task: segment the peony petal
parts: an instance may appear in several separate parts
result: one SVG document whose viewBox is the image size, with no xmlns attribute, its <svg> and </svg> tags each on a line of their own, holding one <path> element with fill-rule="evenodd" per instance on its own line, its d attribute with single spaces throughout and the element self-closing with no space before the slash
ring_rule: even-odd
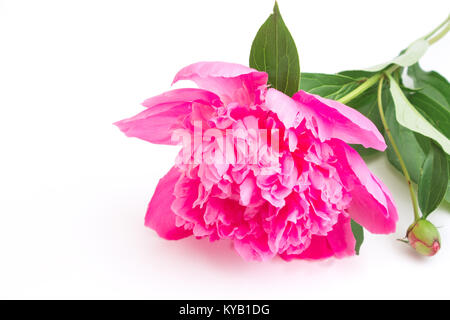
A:
<svg viewBox="0 0 450 320">
<path fill-rule="evenodd" d="M 325 236 L 317 236 L 313 235 L 311 239 L 311 243 L 309 247 L 299 255 L 280 254 L 280 257 L 285 260 L 289 261 L 293 259 L 297 259 L 316 260 L 328 258 L 333 256 L 334 252 L 330 245 Z"/>
<path fill-rule="evenodd" d="M 367 118 L 358 111 L 339 102 L 321 97 L 317 95 L 310 94 L 303 91 L 299 91 L 292 98 L 300 103 L 302 108 L 307 108 L 309 113 L 311 113 L 315 118 L 319 127 L 319 133 L 321 140 L 332 138 L 337 138 L 351 144 L 360 144 L 367 148 L 373 148 L 382 151 L 386 149 L 386 145 L 383 137 L 374 124 Z"/>
<path fill-rule="evenodd" d="M 174 83 L 180 80 L 192 80 L 201 88 L 211 91 L 219 95 L 224 103 L 237 102 L 243 105 L 250 106 L 260 102 L 261 89 L 264 89 L 267 83 L 268 77 L 267 73 L 258 71 L 239 64 L 220 62 L 200 62 L 187 66 L 178 72 L 173 82 Z"/>
<path fill-rule="evenodd" d="M 197 102 L 218 107 L 222 104 L 219 97 L 215 94 L 209 91 L 201 89 L 193 88 L 185 88 L 181 89 L 177 89 L 166 92 L 162 94 L 145 100 L 142 105 L 148 108 L 151 108 L 162 104 L 178 102 L 182 103 L 185 102 Z"/>
<path fill-rule="evenodd" d="M 328 258 L 334 256 L 338 258 L 342 258 L 348 256 L 353 256 L 355 253 L 355 247 L 356 241 L 352 233 L 350 218 L 341 214 L 339 217 L 339 221 L 334 225 L 333 229 L 325 236 L 312 236 L 310 246 L 299 255 L 292 255 L 282 254 L 281 257 L 286 260 L 299 259 L 316 260 Z"/>
<path fill-rule="evenodd" d="M 321 141 L 337 138 L 351 144 L 358 144 L 380 150 L 384 150 L 386 145 L 382 136 L 373 123 L 359 112 L 338 102 L 300 91 L 294 95 L 292 99 L 275 89 L 269 89 L 266 98 L 266 104 L 269 110 L 275 112 L 286 128 L 295 128 L 305 119 L 317 127 L 318 134 Z"/>
<path fill-rule="evenodd" d="M 115 123 L 123 133 L 129 137 L 136 137 L 149 142 L 157 144 L 162 144 L 175 145 L 179 142 L 172 140 L 172 135 L 175 130 L 183 128 L 183 120 L 192 112 L 192 105 L 188 103 L 173 102 L 175 103 L 166 103 L 147 109 L 131 118 L 125 119 Z"/>
<path fill-rule="evenodd" d="M 355 255 L 355 249 L 356 241 L 353 234 L 351 227 L 351 219 L 341 214 L 339 217 L 339 221 L 334 225 L 333 230 L 328 233 L 326 237 L 328 242 L 334 253 L 337 258 L 342 258 L 347 256 L 351 256 Z"/>
<path fill-rule="evenodd" d="M 250 203 L 255 192 L 256 188 L 256 182 L 254 177 L 252 176 L 247 176 L 244 180 L 239 186 L 240 196 L 240 204 L 243 206 L 248 206 Z"/>
<path fill-rule="evenodd" d="M 184 128 L 183 120 L 191 114 L 194 103 L 206 105 L 220 106 L 221 102 L 217 95 L 211 92 L 199 89 L 179 89 L 167 92 L 155 97 L 146 100 L 142 103 L 147 109 L 133 117 L 119 121 L 115 125 L 129 137 L 136 137 L 157 144 L 166 144 L 173 145 L 178 143 L 178 141 L 172 141 L 172 135 L 174 130 Z"/>
<path fill-rule="evenodd" d="M 298 104 L 292 99 L 288 96 L 281 92 L 272 88 L 267 91 L 266 98 L 266 104 L 268 109 L 273 112 L 277 114 L 278 117 L 287 129 L 291 128 L 295 128 L 301 123 L 305 116 L 301 111 Z"/>
<path fill-rule="evenodd" d="M 270 232 L 268 236 L 268 244 L 271 251 L 276 252 L 280 252 L 280 245 L 283 240 L 283 237 L 288 237 L 284 234 L 289 223 L 296 223 L 300 205 L 298 198 L 294 196 L 295 197 L 288 197 L 285 206 L 279 209 L 277 213 L 271 221 Z"/>
<path fill-rule="evenodd" d="M 274 257 L 275 253 L 270 250 L 267 243 L 267 234 L 258 238 L 253 238 L 235 239 L 233 242 L 235 249 L 241 257 L 248 261 L 254 260 L 259 261 L 266 261 Z"/>
<path fill-rule="evenodd" d="M 177 240 L 188 236 L 192 234 L 192 231 L 176 227 L 175 224 L 176 215 L 171 209 L 171 205 L 175 198 L 173 194 L 175 185 L 180 176 L 179 170 L 174 166 L 159 182 L 148 207 L 145 219 L 145 225 L 150 228 L 156 231 L 160 237 L 170 240 Z"/>
<path fill-rule="evenodd" d="M 351 218 L 366 228 L 369 232 L 384 234 L 395 232 L 398 215 L 397 210 L 392 199 L 392 197 L 387 188 L 379 179 L 372 174 L 359 154 L 349 146 L 339 141 L 335 141 L 335 146 L 334 150 L 338 160 L 336 165 L 344 185 L 348 187 L 352 196 L 352 200 L 348 209 Z"/>
</svg>

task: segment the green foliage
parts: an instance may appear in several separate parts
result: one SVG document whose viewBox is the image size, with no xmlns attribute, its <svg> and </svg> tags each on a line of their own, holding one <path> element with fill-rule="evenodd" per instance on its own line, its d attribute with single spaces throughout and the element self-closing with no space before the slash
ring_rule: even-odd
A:
<svg viewBox="0 0 450 320">
<path fill-rule="evenodd" d="M 277 3 L 275 3 L 274 11 L 261 27 L 253 41 L 250 54 L 250 67 L 254 68 L 258 70 L 267 72 L 269 76 L 269 83 L 272 87 L 281 91 L 290 96 L 297 92 L 299 88 L 300 76 L 300 67 L 297 49 L 294 41 L 280 14 Z"/>
<path fill-rule="evenodd" d="M 390 91 L 393 99 L 397 121 L 403 126 L 415 132 L 419 133 L 432 139 L 438 143 L 444 150 L 448 154 L 450 154 L 450 140 L 441 131 L 446 129 L 439 129 L 436 125 L 441 121 L 443 126 L 450 121 L 450 115 L 445 109 L 439 108 L 439 103 L 433 103 L 433 100 L 422 94 L 419 94 L 428 99 L 422 99 L 423 107 L 419 109 L 418 107 L 413 105 L 406 95 L 408 91 L 405 93 L 401 88 L 397 81 L 393 77 L 389 76 L 390 84 Z"/>
<path fill-rule="evenodd" d="M 351 220 L 351 225 L 352 231 L 356 241 L 355 247 L 355 251 L 357 255 L 359 255 L 360 249 L 362 244 L 364 240 L 364 231 L 362 226 L 357 223 L 353 220 Z"/>
<path fill-rule="evenodd" d="M 408 68 L 407 74 L 411 77 L 414 83 L 414 87 L 420 89 L 422 93 L 433 99 L 448 109 L 450 108 L 450 84 L 443 76 L 438 73 L 434 71 L 426 72 L 419 67 L 421 66 L 417 63 Z"/>
<path fill-rule="evenodd" d="M 443 199 L 447 190 L 448 180 L 448 161 L 446 155 L 440 147 L 432 143 L 421 169 L 421 173 L 418 184 L 418 198 L 419 206 L 425 219 L 432 211 L 436 209 Z"/>
<path fill-rule="evenodd" d="M 431 35 L 414 42 L 397 57 L 387 62 L 365 70 L 347 70 L 335 74 L 313 73 L 300 73 L 299 59 L 295 43 L 280 14 L 277 3 L 275 3 L 274 11 L 260 28 L 253 42 L 249 59 L 251 67 L 269 73 L 269 85 L 291 96 L 300 89 L 329 99 L 345 101 L 348 106 L 354 108 L 371 120 L 385 137 L 388 146 L 386 153 L 389 162 L 402 173 L 399 160 L 388 138 L 389 131 L 396 145 L 412 181 L 418 183 L 418 196 L 419 206 L 425 218 L 436 209 L 443 199 L 450 202 L 450 90 L 450 84 L 443 76 L 434 71 L 427 72 L 421 69 L 418 62 L 433 41 L 428 40 Z M 363 227 L 352 220 L 351 225 L 356 241 L 355 250 L 358 254 L 364 239 Z M 382 77 L 386 78 L 381 93 L 381 97 L 387 128 L 383 123 L 379 110 L 377 83 Z M 380 152 L 357 145 L 352 145 L 364 158 Z M 403 85 L 404 70 L 413 81 L 413 88 L 408 88 Z"/>
</svg>

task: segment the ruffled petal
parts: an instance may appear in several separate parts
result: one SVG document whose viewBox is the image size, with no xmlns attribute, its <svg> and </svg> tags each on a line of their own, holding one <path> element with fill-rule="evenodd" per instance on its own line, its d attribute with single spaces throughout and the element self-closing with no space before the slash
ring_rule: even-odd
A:
<svg viewBox="0 0 450 320">
<path fill-rule="evenodd" d="M 175 213 L 171 209 L 171 205 L 175 198 L 173 194 L 175 185 L 180 176 L 179 170 L 174 166 L 164 177 L 160 179 L 152 198 L 149 204 L 145 218 L 145 225 L 150 228 L 156 231 L 160 237 L 170 240 L 177 240 L 188 236 L 192 234 L 192 231 L 182 228 L 176 227 L 175 223 L 176 217 Z"/>
<path fill-rule="evenodd" d="M 192 80 L 201 88 L 211 91 L 219 95 L 224 103 L 236 102 L 243 105 L 250 106 L 258 104 L 261 98 L 261 93 L 265 88 L 267 83 L 268 77 L 267 73 L 258 71 L 239 64 L 220 62 L 200 62 L 187 66 L 178 72 L 173 82 L 174 83 L 180 80 Z"/>
<path fill-rule="evenodd" d="M 325 236 L 312 236 L 310 246 L 299 255 L 294 255 L 282 254 L 281 257 L 286 260 L 298 259 L 315 260 L 325 259 L 334 256 L 338 258 L 342 258 L 348 256 L 353 256 L 355 253 L 355 247 L 356 241 L 352 233 L 350 218 L 341 214 L 338 221 L 330 232 Z"/>
<path fill-rule="evenodd" d="M 266 98 L 266 104 L 268 109 L 276 113 L 279 118 L 287 128 L 295 128 L 305 119 L 308 121 L 310 126 L 315 126 L 317 131 L 318 136 L 321 141 L 337 138 L 350 144 L 358 144 L 380 150 L 384 150 L 386 145 L 382 136 L 374 124 L 359 112 L 338 102 L 300 91 L 294 95 L 292 99 L 284 94 L 274 89 L 269 89 Z"/>
<path fill-rule="evenodd" d="M 254 260 L 259 261 L 266 261 L 274 257 L 276 255 L 270 249 L 267 243 L 266 235 L 257 238 L 253 238 L 235 239 L 233 242 L 235 249 L 241 257 L 248 261 Z"/>
<path fill-rule="evenodd" d="M 142 103 L 147 109 L 133 117 L 116 122 L 115 125 L 129 137 L 136 137 L 152 143 L 173 145 L 178 143 L 178 141 L 172 141 L 172 133 L 177 129 L 184 128 L 184 121 L 192 112 L 193 104 L 196 104 L 217 106 L 221 105 L 219 97 L 213 93 L 199 89 L 178 89 L 167 92 L 155 97 L 146 100 Z"/>
<path fill-rule="evenodd" d="M 312 236 L 310 246 L 304 251 L 300 254 L 296 255 L 282 253 L 280 256 L 281 258 L 287 261 L 292 261 L 290 260 L 297 259 L 316 260 L 325 259 L 333 256 L 334 252 L 331 247 L 325 236 Z"/>
<path fill-rule="evenodd" d="M 350 191 L 352 198 L 349 208 L 347 210 L 351 217 L 353 219 L 372 233 L 385 234 L 395 232 L 398 214 L 391 195 L 386 186 L 376 177 L 372 174 L 359 154 L 349 146 L 339 141 L 335 141 L 335 146 L 334 150 L 338 160 L 336 164 L 338 168 L 339 174 L 344 184 Z"/>
</svg>

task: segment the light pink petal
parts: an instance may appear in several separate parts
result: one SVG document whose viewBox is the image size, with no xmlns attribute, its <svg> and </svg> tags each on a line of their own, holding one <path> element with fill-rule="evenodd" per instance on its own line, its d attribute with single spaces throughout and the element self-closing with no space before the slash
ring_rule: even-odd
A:
<svg viewBox="0 0 450 320">
<path fill-rule="evenodd" d="M 162 104 L 178 102 L 182 103 L 185 102 L 197 102 L 218 107 L 222 104 L 219 97 L 215 94 L 209 91 L 201 89 L 193 88 L 183 88 L 169 91 L 162 94 L 145 100 L 142 105 L 148 108 L 151 108 Z"/>
<path fill-rule="evenodd" d="M 147 109 L 133 117 L 119 121 L 115 125 L 129 137 L 136 137 L 157 144 L 166 144 L 173 145 L 178 143 L 178 141 L 172 141 L 172 135 L 175 130 L 184 128 L 184 121 L 192 112 L 193 104 L 201 104 L 206 106 L 213 105 L 218 107 L 221 103 L 217 95 L 207 91 L 199 89 L 180 89 L 167 92 L 155 97 L 146 100 L 142 103 Z"/>
<path fill-rule="evenodd" d="M 244 206 L 248 206 L 250 203 L 255 192 L 256 188 L 256 182 L 254 177 L 252 176 L 247 176 L 244 180 L 239 186 L 240 196 L 240 204 Z"/>
<path fill-rule="evenodd" d="M 258 238 L 251 238 L 247 237 L 243 239 L 236 239 L 233 241 L 235 249 L 241 257 L 248 261 L 256 260 L 257 261 L 265 261 L 269 260 L 275 256 L 275 253 L 272 252 L 268 246 L 267 241 L 267 236 L 262 236 Z"/>
<path fill-rule="evenodd" d="M 359 112 L 338 102 L 300 91 L 295 94 L 292 99 L 275 89 L 269 89 L 266 98 L 266 103 L 269 110 L 275 112 L 286 128 L 295 128 L 305 119 L 312 125 L 317 126 L 318 135 L 321 141 L 337 138 L 351 144 L 358 144 L 380 150 L 384 150 L 386 145 L 382 136 L 374 124 Z"/>
<path fill-rule="evenodd" d="M 192 231 L 186 230 L 183 228 L 179 228 L 175 226 L 176 215 L 171 209 L 171 205 L 175 198 L 173 194 L 175 185 L 179 178 L 180 174 L 179 170 L 174 166 L 159 182 L 149 204 L 145 218 L 145 225 L 150 228 L 156 231 L 160 237 L 170 240 L 177 240 L 188 236 L 192 234 Z"/>
<path fill-rule="evenodd" d="M 306 114 L 302 112 L 298 104 L 292 99 L 288 96 L 281 92 L 272 88 L 267 91 L 266 98 L 266 104 L 268 109 L 273 112 L 277 114 L 278 117 L 287 129 L 292 128 L 296 128 L 302 121 L 305 118 Z"/>
<path fill-rule="evenodd" d="M 174 145 L 179 142 L 172 140 L 172 135 L 175 130 L 183 128 L 183 122 L 192 111 L 192 107 L 191 103 L 184 103 L 176 102 L 174 103 L 168 103 L 160 105 L 147 109 L 133 117 L 119 121 L 114 124 L 124 133 L 129 137 L 136 137 L 149 142 L 157 144 L 163 144 Z"/>
<path fill-rule="evenodd" d="M 351 217 L 353 219 L 369 231 L 373 233 L 385 234 L 395 232 L 398 214 L 390 193 L 386 186 L 376 177 L 370 171 L 363 160 L 356 151 L 349 146 L 339 141 L 335 143 L 335 153 L 338 158 L 337 164 L 340 177 L 346 187 L 348 187 L 352 197 L 350 206 L 347 210 Z"/>
<path fill-rule="evenodd" d="M 173 82 L 174 83 L 180 80 L 192 80 L 201 88 L 211 91 L 219 95 L 224 103 L 236 102 L 246 106 L 250 106 L 260 102 L 261 90 L 265 88 L 268 78 L 267 73 L 258 71 L 239 64 L 220 62 L 200 62 L 187 66 L 178 72 Z"/>
</svg>

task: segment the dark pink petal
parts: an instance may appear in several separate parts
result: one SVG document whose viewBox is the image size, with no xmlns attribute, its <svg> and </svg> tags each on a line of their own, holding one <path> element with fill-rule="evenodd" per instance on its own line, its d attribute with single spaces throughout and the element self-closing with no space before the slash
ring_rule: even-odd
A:
<svg viewBox="0 0 450 320">
<path fill-rule="evenodd" d="M 222 104 L 216 94 L 207 91 L 193 88 L 194 89 L 179 89 L 170 91 L 144 101 L 143 104 L 147 109 L 131 118 L 125 119 L 115 123 L 123 133 L 130 137 L 136 137 L 148 141 L 152 143 L 173 145 L 178 143 L 178 141 L 172 141 L 172 135 L 174 130 L 184 128 L 183 121 L 192 113 L 193 103 L 197 104 L 218 106 Z"/>
<path fill-rule="evenodd" d="M 173 82 L 174 83 L 180 80 L 192 80 L 201 88 L 211 91 L 219 95 L 224 103 L 237 102 L 243 105 L 250 106 L 255 104 L 260 101 L 261 90 L 265 88 L 268 78 L 267 73 L 258 71 L 239 64 L 220 62 L 200 62 L 187 66 L 178 72 Z"/>
<path fill-rule="evenodd" d="M 364 227 L 369 231 L 373 233 L 385 234 L 395 232 L 398 214 L 390 193 L 386 186 L 376 177 L 370 171 L 363 160 L 356 151 L 349 146 L 339 141 L 335 145 L 334 151 L 338 159 L 336 165 L 338 168 L 339 174 L 344 184 L 350 191 L 352 198 L 349 208 L 347 210 L 351 217 L 353 219 Z"/>
<path fill-rule="evenodd" d="M 355 243 L 356 243 L 351 227 L 350 218 L 341 214 L 339 217 L 339 221 L 335 224 L 332 230 L 325 236 L 312 236 L 310 246 L 299 255 L 281 255 L 282 258 L 286 260 L 297 259 L 315 260 L 328 258 L 334 256 L 338 258 L 342 258 L 348 256 L 353 256 L 355 253 Z"/>
<path fill-rule="evenodd" d="M 171 209 L 171 205 L 175 198 L 173 194 L 175 185 L 180 176 L 179 170 L 174 166 L 159 182 L 149 204 L 145 218 L 145 225 L 150 228 L 156 231 L 160 237 L 170 240 L 177 240 L 188 236 L 192 234 L 192 230 L 186 230 L 183 228 L 176 227 L 175 223 L 176 215 Z"/>
<path fill-rule="evenodd" d="M 384 150 L 386 145 L 382 136 L 374 124 L 359 112 L 338 102 L 300 91 L 295 94 L 292 99 L 280 92 L 274 89 L 269 89 L 267 93 L 266 100 L 267 107 L 278 115 L 279 118 L 287 128 L 295 128 L 305 119 L 308 121 L 310 126 L 317 126 L 317 132 L 321 141 L 337 138 L 351 144 L 358 144 L 380 150 Z"/>
<path fill-rule="evenodd" d="M 320 96 L 307 93 L 303 91 L 299 91 L 292 97 L 304 107 L 308 108 L 310 112 L 314 114 L 319 127 L 320 125 L 319 133 L 325 138 L 338 138 L 350 144 L 360 144 L 367 148 L 370 147 L 382 151 L 386 149 L 386 145 L 383 137 L 374 124 L 366 117 L 356 110 L 336 101 L 320 97 Z"/>
<path fill-rule="evenodd" d="M 285 260 L 289 261 L 293 259 L 299 259 L 316 260 L 328 258 L 333 256 L 334 252 L 331 247 L 325 236 L 312 236 L 310 246 L 304 251 L 301 254 L 297 255 L 280 254 L 280 257 Z"/>
<path fill-rule="evenodd" d="M 355 255 L 355 247 L 356 241 L 353 234 L 351 227 L 351 219 L 348 217 L 344 217 L 341 213 L 338 223 L 335 224 L 332 230 L 328 233 L 326 237 L 328 242 L 334 253 L 334 255 L 338 258 Z"/>
</svg>

